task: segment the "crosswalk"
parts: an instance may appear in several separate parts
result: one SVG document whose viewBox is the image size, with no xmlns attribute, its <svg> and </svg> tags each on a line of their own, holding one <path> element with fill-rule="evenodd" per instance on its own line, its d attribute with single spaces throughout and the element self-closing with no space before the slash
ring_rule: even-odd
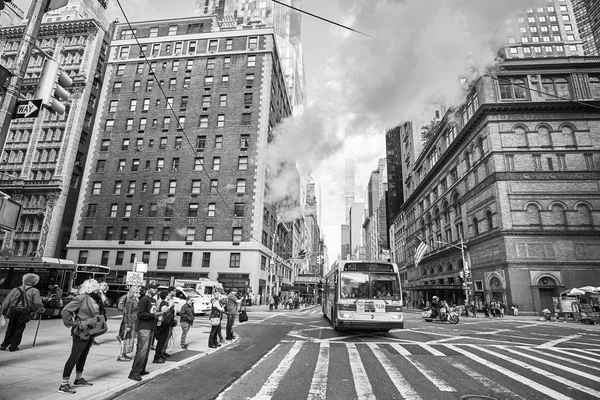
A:
<svg viewBox="0 0 600 400">
<path fill-rule="evenodd" d="M 441 344 L 385 342 L 362 343 L 327 340 L 314 341 L 292 340 L 280 343 L 218 397 L 218 399 L 251 399 L 258 400 L 304 398 L 312 400 L 341 398 L 348 399 L 453 399 L 470 394 L 483 395 L 498 399 L 600 399 L 600 359 L 595 349 L 571 349 L 567 347 L 553 347 L 510 345 Z M 294 396 L 290 397 L 290 388 L 293 388 Z"/>
</svg>

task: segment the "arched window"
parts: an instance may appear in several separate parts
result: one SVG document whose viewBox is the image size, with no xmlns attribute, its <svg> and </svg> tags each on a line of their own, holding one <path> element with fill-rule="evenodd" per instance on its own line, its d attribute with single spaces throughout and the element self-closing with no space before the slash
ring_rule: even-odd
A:
<svg viewBox="0 0 600 400">
<path fill-rule="evenodd" d="M 440 274 L 443 272 L 443 267 L 440 265 L 438 265 L 437 269 L 437 273 Z"/>
<path fill-rule="evenodd" d="M 527 221 L 529 225 L 541 225 L 541 221 L 539 208 L 536 204 L 532 203 L 531 203 L 526 206 L 527 215 Z"/>
<path fill-rule="evenodd" d="M 447 224 L 451 223 L 450 222 L 449 208 L 449 204 L 447 200 L 444 200 L 442 203 L 442 218 L 444 219 L 444 223 Z"/>
<path fill-rule="evenodd" d="M 484 155 L 484 141 L 482 137 L 479 137 L 477 141 L 477 145 L 476 146 L 478 150 L 478 155 L 481 159 Z"/>
<path fill-rule="evenodd" d="M 439 230 L 441 228 L 439 212 L 439 208 L 437 207 L 435 207 L 433 213 L 433 227 L 435 231 Z"/>
<path fill-rule="evenodd" d="M 552 216 L 553 223 L 556 225 L 565 225 L 566 223 L 566 219 L 565 210 L 563 206 L 560 204 L 556 203 L 551 206 Z"/>
<path fill-rule="evenodd" d="M 493 215 L 491 211 L 492 210 L 487 210 L 485 214 L 486 220 L 486 224 L 487 230 L 488 232 L 492 230 L 493 230 Z"/>
<path fill-rule="evenodd" d="M 542 81 L 542 94 L 544 98 L 553 100 L 556 99 L 556 94 L 553 80 L 549 78 L 543 78 Z"/>
<path fill-rule="evenodd" d="M 453 270 L 453 266 L 452 263 L 448 263 L 447 267 L 447 271 L 451 271 Z"/>
<path fill-rule="evenodd" d="M 475 216 L 472 220 L 473 232 L 473 236 L 475 236 L 479 235 L 479 227 L 478 223 L 479 223 L 477 218 Z"/>
<path fill-rule="evenodd" d="M 540 126 L 538 129 L 538 138 L 539 144 L 543 147 L 551 147 L 552 145 L 551 131 L 550 130 L 547 126 Z"/>
<path fill-rule="evenodd" d="M 582 225 L 593 225 L 590 207 L 587 204 L 581 203 L 576 206 L 576 207 L 578 218 L 579 223 Z"/>
<path fill-rule="evenodd" d="M 569 125 L 564 125 L 562 128 L 562 134 L 564 145 L 568 147 L 576 147 L 576 143 L 574 131 Z"/>
<path fill-rule="evenodd" d="M 499 81 L 500 96 L 502 100 L 527 100 L 527 89 L 528 91 L 527 85 L 524 79 L 518 78 L 500 78 Z"/>
<path fill-rule="evenodd" d="M 555 83 L 556 91 L 557 96 L 561 98 L 567 98 L 567 99 L 571 98 L 569 85 L 567 79 L 565 78 L 555 78 L 554 83 Z"/>
<path fill-rule="evenodd" d="M 542 79 L 542 89 L 544 98 L 551 100 L 567 99 L 571 99 L 569 84 L 567 79 L 562 77 L 546 77 Z"/>
<path fill-rule="evenodd" d="M 454 192 L 452 196 L 452 205 L 456 216 L 461 215 L 461 207 L 459 199 L 459 194 L 458 192 Z"/>
<path fill-rule="evenodd" d="M 523 126 L 518 126 L 514 128 L 514 135 L 513 133 L 515 147 L 527 147 L 530 145 L 529 144 L 527 136 L 527 132 Z"/>
<path fill-rule="evenodd" d="M 471 154 L 467 149 L 464 154 L 464 159 L 466 170 L 470 169 L 471 167 Z"/>
</svg>

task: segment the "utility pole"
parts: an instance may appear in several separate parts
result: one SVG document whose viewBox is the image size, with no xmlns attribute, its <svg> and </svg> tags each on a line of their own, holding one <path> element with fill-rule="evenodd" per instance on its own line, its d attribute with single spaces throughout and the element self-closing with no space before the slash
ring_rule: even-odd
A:
<svg viewBox="0 0 600 400">
<path fill-rule="evenodd" d="M 24 34 L 19 46 L 13 69 L 13 75 L 10 79 L 0 108 L 0 147 L 4 145 L 6 136 L 14 113 L 16 110 L 16 104 L 19 97 L 22 80 L 26 73 L 29 62 L 30 56 L 35 46 L 43 15 L 51 0 L 33 0 L 27 15 L 27 23 Z"/>
</svg>

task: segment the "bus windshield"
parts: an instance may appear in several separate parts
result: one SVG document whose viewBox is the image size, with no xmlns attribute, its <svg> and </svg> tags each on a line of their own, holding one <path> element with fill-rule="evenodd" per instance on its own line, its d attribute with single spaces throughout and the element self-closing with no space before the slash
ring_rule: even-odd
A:
<svg viewBox="0 0 600 400">
<path fill-rule="evenodd" d="M 345 271 L 341 273 L 341 285 L 340 298 L 384 299 L 389 300 L 400 298 L 400 288 L 397 275 L 393 274 L 361 272 L 347 272 Z"/>
</svg>

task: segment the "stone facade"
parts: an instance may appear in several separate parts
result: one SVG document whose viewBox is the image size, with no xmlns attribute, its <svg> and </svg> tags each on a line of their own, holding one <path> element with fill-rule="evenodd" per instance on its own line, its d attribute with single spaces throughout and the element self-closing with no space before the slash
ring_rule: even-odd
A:
<svg viewBox="0 0 600 400">
<path fill-rule="evenodd" d="M 465 299 L 465 283 L 470 297 L 480 308 L 484 301 L 500 300 L 508 307 L 516 303 L 525 314 L 539 313 L 543 308 L 552 308 L 552 301 L 562 290 L 591 284 L 597 286 L 600 264 L 600 197 L 599 193 L 600 163 L 600 61 L 594 58 L 572 57 L 563 58 L 504 61 L 497 69 L 482 77 L 469 89 L 466 104 L 447 113 L 405 176 L 405 202 L 393 225 L 396 261 L 404 266 L 406 295 L 414 302 L 427 301 L 434 294 L 460 305 Z M 418 238 L 426 241 L 429 249 L 417 267 L 414 258 Z M 462 274 L 469 270 L 473 279 Z M 471 267 L 465 269 L 463 259 Z"/>
</svg>

